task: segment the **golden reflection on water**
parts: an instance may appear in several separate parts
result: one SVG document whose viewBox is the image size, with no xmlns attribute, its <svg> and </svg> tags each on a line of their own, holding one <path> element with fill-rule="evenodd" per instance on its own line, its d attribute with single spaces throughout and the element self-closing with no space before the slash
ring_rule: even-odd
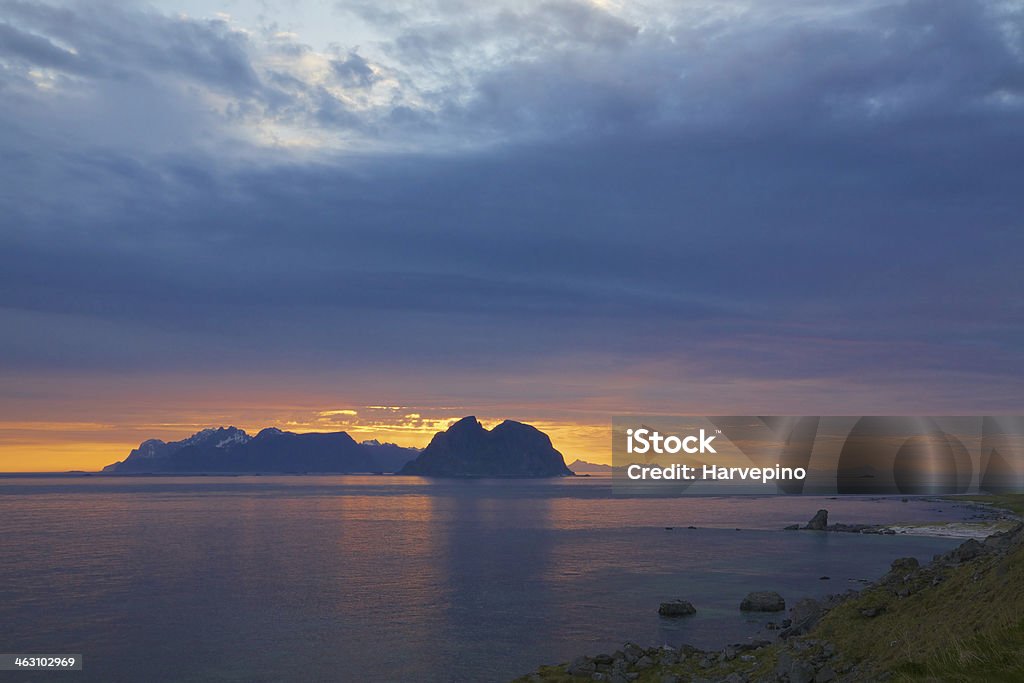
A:
<svg viewBox="0 0 1024 683">
<path fill-rule="evenodd" d="M 886 543 L 886 539 L 828 539 L 769 531 L 805 518 L 821 501 L 746 499 L 616 499 L 600 478 L 535 482 L 443 482 L 407 477 L 246 477 L 0 478 L 0 647 L 83 652 L 94 680 L 292 680 L 300 660 L 307 680 L 337 680 L 346 667 L 356 667 L 371 680 L 505 680 L 544 661 L 559 661 L 631 639 L 715 638 L 747 628 L 729 608 L 732 594 L 777 575 L 794 582 L 840 571 L 835 562 L 882 569 L 891 557 L 859 553 L 853 562 L 831 551 L 826 543 Z M 710 605 L 696 632 L 662 634 L 653 604 L 682 590 L 717 596 L 725 607 Z M 870 522 L 870 506 L 830 501 L 840 520 L 845 509 Z M 744 519 L 745 532 L 707 528 L 734 524 Z M 921 545 L 930 555 L 937 540 Z"/>
</svg>

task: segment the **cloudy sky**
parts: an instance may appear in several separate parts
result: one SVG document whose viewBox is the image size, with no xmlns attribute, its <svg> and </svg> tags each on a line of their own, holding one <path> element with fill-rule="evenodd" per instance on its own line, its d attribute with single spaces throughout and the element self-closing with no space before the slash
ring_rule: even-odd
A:
<svg viewBox="0 0 1024 683">
<path fill-rule="evenodd" d="M 610 415 L 646 412 L 716 414 L 1020 413 L 1024 407 L 1024 1 L 962 0 L 477 1 L 178 0 L 138 2 L 0 0 L 0 470 L 92 468 L 123 457 L 125 449 L 147 437 L 176 438 L 211 424 L 350 430 L 357 435 L 421 445 L 444 421 L 466 414 L 531 421 L 549 430 L 568 458 L 607 459 Z"/>
</svg>

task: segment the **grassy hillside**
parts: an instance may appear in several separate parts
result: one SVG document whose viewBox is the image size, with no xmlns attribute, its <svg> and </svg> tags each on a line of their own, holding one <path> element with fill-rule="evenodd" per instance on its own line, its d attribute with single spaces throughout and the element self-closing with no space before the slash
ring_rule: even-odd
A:
<svg viewBox="0 0 1024 683">
<path fill-rule="evenodd" d="M 1019 531 L 1015 537 L 1016 546 L 1004 554 L 989 554 L 949 569 L 932 567 L 921 569 L 908 580 L 874 586 L 856 599 L 840 605 L 828 613 L 814 631 L 813 636 L 834 643 L 846 662 L 861 662 L 874 671 L 891 671 L 897 680 L 977 681 L 1024 681 L 1024 542 L 1024 536 Z M 873 618 L 864 617 L 864 609 L 882 612 Z M 910 589 L 911 595 L 901 597 L 897 591 Z"/>
<path fill-rule="evenodd" d="M 896 561 L 891 572 L 857 596 L 830 608 L 808 633 L 743 653 L 731 650 L 710 653 L 692 650 L 643 649 L 641 659 L 622 651 L 603 659 L 596 672 L 570 675 L 592 666 L 586 662 L 549 667 L 517 680 L 574 682 L 592 680 L 662 683 L 673 681 L 802 681 L 961 681 L 965 682 L 1024 681 L 1024 530 L 1019 525 L 1015 530 L 991 537 L 982 545 L 972 540 L 930 565 L 916 567 L 914 562 Z M 1024 514 L 1024 495 L 976 496 L 972 499 Z"/>
<path fill-rule="evenodd" d="M 1017 515 L 1024 516 L 1024 494 L 999 494 L 997 495 L 980 495 L 958 496 L 949 500 L 962 501 L 966 501 L 985 504 L 1012 512 Z"/>
</svg>

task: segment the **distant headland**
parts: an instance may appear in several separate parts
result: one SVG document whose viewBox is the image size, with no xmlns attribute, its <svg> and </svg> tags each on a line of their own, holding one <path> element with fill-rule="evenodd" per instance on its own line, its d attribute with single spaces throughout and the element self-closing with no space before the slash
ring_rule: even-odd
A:
<svg viewBox="0 0 1024 683">
<path fill-rule="evenodd" d="M 297 473 L 308 472 L 343 473 L 382 473 L 395 472 L 419 453 L 418 449 L 371 441 L 357 442 L 345 432 L 323 433 L 294 433 L 271 427 L 261 430 L 255 437 L 236 427 L 219 427 L 203 430 L 184 440 L 167 442 L 157 439 L 146 440 L 129 454 L 126 459 L 103 468 L 103 473 L 214 473 L 265 472 Z"/>
<path fill-rule="evenodd" d="M 578 459 L 568 465 L 569 469 L 578 474 L 605 473 L 611 473 L 614 471 L 612 466 L 607 464 L 601 464 L 588 462 L 580 459 Z"/>
<path fill-rule="evenodd" d="M 436 477 L 549 477 L 573 475 L 547 435 L 528 424 L 507 420 L 487 431 L 474 416 L 460 419 L 446 431 L 437 433 L 425 450 L 374 441 L 357 442 L 346 432 L 320 433 L 296 433 L 269 427 L 252 436 L 234 426 L 205 429 L 183 440 L 167 442 L 157 439 L 145 440 L 123 460 L 104 467 L 102 471 L 109 474 L 180 473 L 395 473 Z"/>
</svg>

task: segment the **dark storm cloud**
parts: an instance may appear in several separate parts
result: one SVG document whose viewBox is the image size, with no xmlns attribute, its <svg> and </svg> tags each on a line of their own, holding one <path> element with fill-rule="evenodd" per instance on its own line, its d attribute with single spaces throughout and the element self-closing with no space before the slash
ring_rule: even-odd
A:
<svg viewBox="0 0 1024 683">
<path fill-rule="evenodd" d="M 664 364 L 662 397 L 693 376 L 802 380 L 824 378 L 941 387 L 964 397 L 982 393 L 983 382 L 1021 388 L 1024 286 L 1020 277 L 1024 92 L 1019 4 L 911 2 L 856 10 L 846 4 L 796 20 L 753 12 L 749 18 L 643 26 L 590 5 L 563 3 L 445 15 L 451 22 L 430 22 L 414 6 L 387 8 L 397 30 L 376 55 L 347 49 L 322 58 L 323 75 L 294 63 L 266 65 L 268 54 L 309 61 L 315 53 L 290 39 L 266 45 L 226 24 L 105 8 L 103 15 L 20 3 L 0 5 L 18 34 L 0 54 L 77 76 L 79 94 L 125 69 L 154 80 L 169 73 L 235 95 L 225 112 L 176 116 L 147 134 L 176 144 L 54 134 L 71 102 L 21 86 L 18 97 L 0 105 L 1 172 L 0 303 L 6 323 L 0 354 L 5 368 L 251 368 L 280 363 L 384 373 L 390 359 L 421 363 L 438 376 L 455 367 L 493 368 L 612 357 L 618 362 Z M 341 130 L 362 136 L 363 151 L 298 155 L 230 141 L 230 131 L 271 123 L 329 137 Z M 188 94 L 155 95 L 163 108 L 188 112 Z M 122 112 L 132 88 L 112 90 L 106 104 Z M 394 88 L 381 102 L 365 100 L 383 87 Z M 340 93 L 321 76 L 359 92 Z"/>
<path fill-rule="evenodd" d="M 72 53 L 58 47 L 44 37 L 24 32 L 4 23 L 0 23 L 0 52 L 8 56 L 42 66 L 77 71 L 79 67 L 76 56 Z"/>
<path fill-rule="evenodd" d="M 619 131 L 629 133 L 654 127 L 690 134 L 754 135 L 783 128 L 823 130 L 830 135 L 906 119 L 964 115 L 971 109 L 999 109 L 1006 98 L 1021 98 L 1021 12 L 997 16 L 983 3 L 911 2 L 870 9 L 838 21 L 829 17 L 792 21 L 756 21 L 711 31 L 702 26 L 647 31 L 620 49 L 556 49 L 547 60 L 511 60 L 480 75 L 464 113 L 468 122 L 500 122 L 503 127 L 542 126 L 568 132 Z"/>
<path fill-rule="evenodd" d="M 14 0 L 0 3 L 0 18 L 15 22 L 36 35 L 7 26 L 7 31 L 15 31 L 22 39 L 12 45 L 16 50 L 21 43 L 20 56 L 37 65 L 110 78 L 146 77 L 151 74 L 172 73 L 234 92 L 246 92 L 258 87 L 258 80 L 248 60 L 245 35 L 231 30 L 223 20 L 182 21 L 149 12 L 143 12 L 102 2 L 76 5 L 73 9 Z M 51 40 L 58 40 L 72 48 L 73 52 L 54 45 Z"/>
</svg>

